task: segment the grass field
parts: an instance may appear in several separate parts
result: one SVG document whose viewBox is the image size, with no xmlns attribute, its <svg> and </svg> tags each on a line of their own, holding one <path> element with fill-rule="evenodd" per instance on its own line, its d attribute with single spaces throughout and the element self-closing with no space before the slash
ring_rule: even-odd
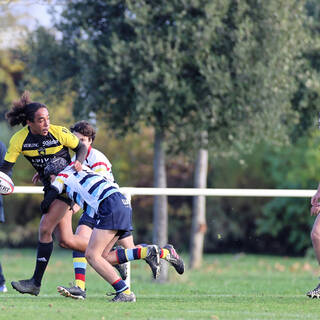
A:
<svg viewBox="0 0 320 320">
<path fill-rule="evenodd" d="M 1 249 L 0 257 L 7 280 L 8 293 L 0 295 L 0 319 L 46 320 L 69 319 L 89 320 L 126 319 L 209 319 L 213 320 L 228 319 L 319 319 L 320 300 L 307 298 L 304 293 L 317 285 L 319 272 L 315 261 L 299 258 L 259 256 L 241 254 L 235 255 L 206 255 L 202 269 L 195 271 L 187 271 L 181 277 L 170 268 L 170 282 L 165 284 L 156 283 L 152 280 L 147 264 L 141 261 L 132 262 L 132 289 L 137 297 L 137 303 L 109 303 L 105 293 L 112 292 L 112 288 L 107 284 L 89 267 L 87 274 L 87 299 L 83 301 L 68 299 L 57 294 L 56 285 L 67 285 L 73 278 L 71 251 L 55 249 L 44 279 L 40 295 L 36 297 L 20 294 L 11 288 L 10 281 L 29 278 L 33 273 L 35 250 L 13 250 Z"/>
</svg>

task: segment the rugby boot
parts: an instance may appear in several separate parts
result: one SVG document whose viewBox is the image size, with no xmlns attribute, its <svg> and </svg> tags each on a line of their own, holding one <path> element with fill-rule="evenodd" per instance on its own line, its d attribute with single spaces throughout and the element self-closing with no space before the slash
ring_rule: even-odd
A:
<svg viewBox="0 0 320 320">
<path fill-rule="evenodd" d="M 11 284 L 13 288 L 23 294 L 26 293 L 37 296 L 39 294 L 40 290 L 40 286 L 36 286 L 34 282 L 34 279 L 28 279 L 26 280 L 12 281 Z"/>
<path fill-rule="evenodd" d="M 169 244 L 168 244 L 163 247 L 163 248 L 168 250 L 169 252 L 165 258 L 166 262 L 167 261 L 174 267 L 178 274 L 183 274 L 185 269 L 184 261 L 182 259 L 177 253 L 174 248 L 173 245 Z"/>
<path fill-rule="evenodd" d="M 69 297 L 75 299 L 84 300 L 86 297 L 86 291 L 77 286 L 66 287 L 62 286 L 58 286 L 57 289 L 57 290 L 61 295 L 65 297 Z"/>
<path fill-rule="evenodd" d="M 147 255 L 145 259 L 143 259 L 147 262 L 151 269 L 153 274 L 154 279 L 157 279 L 160 273 L 160 264 L 159 247 L 156 245 L 150 245 L 146 248 L 148 248 Z"/>
<path fill-rule="evenodd" d="M 306 295 L 311 298 L 316 298 L 316 299 L 320 298 L 320 283 L 316 288 L 308 292 L 307 293 Z"/>
<path fill-rule="evenodd" d="M 129 294 L 127 294 L 123 292 L 119 293 L 118 292 L 115 296 L 110 302 L 136 302 L 136 297 L 134 293 L 132 292 Z"/>
<path fill-rule="evenodd" d="M 0 293 L 6 293 L 8 291 L 6 285 L 4 284 L 0 286 Z"/>
</svg>

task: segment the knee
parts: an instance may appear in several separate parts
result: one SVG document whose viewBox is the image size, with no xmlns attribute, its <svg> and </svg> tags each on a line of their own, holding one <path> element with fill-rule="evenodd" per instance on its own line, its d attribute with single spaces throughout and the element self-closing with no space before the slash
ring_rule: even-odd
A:
<svg viewBox="0 0 320 320">
<path fill-rule="evenodd" d="M 95 260 L 95 256 L 91 250 L 86 250 L 85 253 L 85 257 L 90 265 L 92 265 L 92 262 L 93 264 Z"/>
<path fill-rule="evenodd" d="M 73 247 L 72 239 L 65 237 L 62 236 L 59 240 L 59 246 L 63 248 L 70 249 L 74 248 Z"/>
<path fill-rule="evenodd" d="M 312 242 L 316 242 L 320 240 L 320 232 L 318 230 L 314 229 L 310 232 L 312 233 L 310 235 Z"/>
<path fill-rule="evenodd" d="M 60 239 L 59 242 L 59 246 L 62 248 L 69 249 L 70 247 L 70 246 L 69 242 L 63 239 Z"/>
<path fill-rule="evenodd" d="M 45 225 L 41 225 L 43 226 L 40 226 L 39 230 L 39 234 L 40 240 L 44 239 L 48 239 L 47 238 L 52 236 L 52 231 L 53 233 L 52 229 Z"/>
</svg>

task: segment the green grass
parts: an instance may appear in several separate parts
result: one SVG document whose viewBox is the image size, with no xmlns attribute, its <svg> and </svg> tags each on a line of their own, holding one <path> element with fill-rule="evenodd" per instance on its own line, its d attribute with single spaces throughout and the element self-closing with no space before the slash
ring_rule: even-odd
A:
<svg viewBox="0 0 320 320">
<path fill-rule="evenodd" d="M 87 320 L 128 319 L 209 319 L 213 320 L 228 319 L 246 320 L 253 319 L 319 319 L 320 300 L 306 298 L 305 293 L 317 285 L 319 271 L 315 261 L 299 258 L 257 256 L 241 254 L 237 255 L 206 255 L 202 269 L 194 271 L 187 270 L 184 275 L 179 276 L 170 268 L 170 282 L 163 284 L 152 282 L 148 265 L 141 261 L 132 262 L 132 289 L 137 297 L 137 303 L 109 303 L 105 293 L 112 292 L 111 286 L 106 283 L 89 267 L 87 274 L 87 299 L 83 301 L 67 299 L 56 293 L 56 285 L 67 285 L 73 278 L 71 251 L 55 249 L 42 285 L 41 294 L 37 297 L 20 294 L 11 288 L 10 281 L 28 278 L 33 274 L 35 250 L 13 250 L 1 249 L 0 257 L 7 280 L 8 293 L 0 295 L 0 319 L 48 320 L 67 319 Z"/>
</svg>

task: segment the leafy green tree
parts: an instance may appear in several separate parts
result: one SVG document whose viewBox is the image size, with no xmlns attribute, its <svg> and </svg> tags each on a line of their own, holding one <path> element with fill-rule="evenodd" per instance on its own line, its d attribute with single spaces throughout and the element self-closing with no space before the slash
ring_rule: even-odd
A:
<svg viewBox="0 0 320 320">
<path fill-rule="evenodd" d="M 92 110 L 97 117 L 108 121 L 112 129 L 122 134 L 138 129 L 143 122 L 155 129 L 155 161 L 155 168 L 155 186 L 166 186 L 165 167 L 165 151 L 188 151 L 193 156 L 197 152 L 206 158 L 206 152 L 210 151 L 210 157 L 217 155 L 228 156 L 251 150 L 253 145 L 265 139 L 275 144 L 286 141 L 288 130 L 297 125 L 291 135 L 293 141 L 312 124 L 312 113 L 316 108 L 318 100 L 318 79 L 312 69 L 317 66 L 317 39 L 313 37 L 312 42 L 308 32 L 310 27 L 305 19 L 304 2 L 280 1 L 195 1 L 188 3 L 181 1 L 160 2 L 148 1 L 79 1 L 66 2 L 61 20 L 57 26 L 62 34 L 61 40 L 57 40 L 51 32 L 40 28 L 31 41 L 33 73 L 41 75 L 41 80 L 32 83 L 53 96 L 60 93 L 76 95 L 75 110 L 76 117 L 87 117 Z M 205 231 L 205 216 L 202 211 L 201 221 L 195 220 L 194 231 Z M 164 224 L 156 223 L 162 236 L 166 234 L 167 218 L 165 212 L 161 220 Z M 206 174 L 202 174 L 198 186 L 206 186 Z M 162 212 L 166 211 L 166 198 L 155 198 L 162 203 Z M 161 206 L 155 205 L 155 211 Z M 198 172 L 203 172 L 204 165 Z M 167 242 L 165 237 L 160 242 Z M 202 252 L 201 248 L 194 252 Z"/>
<path fill-rule="evenodd" d="M 57 42 L 55 53 L 62 56 L 58 78 L 62 74 L 66 76 L 62 83 L 79 92 L 75 110 L 77 116 L 88 116 L 91 111 L 106 118 L 114 130 L 124 133 L 139 128 L 142 121 L 155 129 L 155 186 L 166 187 L 164 139 L 168 142 L 171 149 L 180 150 L 196 150 L 200 147 L 219 154 L 230 155 L 249 147 L 262 139 L 269 139 L 276 143 L 286 138 L 286 118 L 297 120 L 297 114 L 291 111 L 291 98 L 296 88 L 296 74 L 299 66 L 302 49 L 310 44 L 310 38 L 303 28 L 304 16 L 303 3 L 280 1 L 244 1 L 226 0 L 214 1 L 200 0 L 187 3 L 178 0 L 169 2 L 139 1 L 105 1 L 79 0 L 66 3 L 57 27 L 62 34 L 62 40 Z M 155 226 L 161 226 L 155 234 L 155 241 L 163 245 L 166 240 L 166 198 L 162 197 L 161 205 L 155 205 Z M 35 41 L 39 54 L 44 47 Z M 69 79 L 70 75 L 76 73 L 75 78 Z M 202 141 L 203 134 L 208 137 Z M 156 212 L 162 206 L 163 210 Z"/>
<path fill-rule="evenodd" d="M 189 19 L 191 26 L 185 28 L 185 39 L 193 50 L 193 59 L 188 60 L 192 72 L 194 100 L 199 103 L 201 112 L 193 114 L 193 120 L 186 118 L 184 124 L 186 130 L 177 131 L 179 140 L 188 142 L 183 147 L 194 143 L 195 149 L 200 142 L 208 141 L 203 147 L 215 155 L 236 155 L 245 151 L 249 152 L 255 144 L 265 140 L 275 144 L 286 142 L 293 124 L 297 124 L 299 120 L 298 108 L 293 109 L 291 102 L 297 90 L 297 78 L 306 79 L 309 74 L 302 67 L 306 65 L 303 57 L 304 49 L 312 43 L 310 35 L 305 27 L 305 15 L 303 3 L 297 3 L 281 1 L 219 1 L 215 2 L 197 1 L 197 19 Z M 194 210 L 193 236 L 195 245 L 191 256 L 191 266 L 198 266 L 201 261 L 201 232 L 206 231 L 203 212 L 200 217 Z M 204 158 L 208 158 L 203 148 L 198 151 Z M 206 175 L 202 175 L 204 179 L 200 185 L 205 186 Z M 206 139 L 202 139 L 203 132 L 199 128 L 205 130 Z M 181 143 L 175 145 L 180 147 Z"/>
<path fill-rule="evenodd" d="M 306 249 L 310 247 L 310 227 L 314 217 L 310 217 L 310 199 L 276 198 L 266 204 L 263 209 L 261 217 L 257 221 L 257 234 L 261 236 L 267 236 L 271 247 L 280 242 L 286 250 L 295 254 L 299 254 L 304 253 Z M 265 164 L 265 168 L 267 173 L 273 181 L 279 188 L 290 189 L 308 189 L 312 188 L 316 189 L 318 181 L 320 181 L 319 152 L 318 148 L 320 135 L 315 131 L 309 136 L 301 137 L 297 142 L 294 147 L 282 149 L 277 148 L 266 153 Z"/>
<path fill-rule="evenodd" d="M 19 17 L 12 14 L 9 9 L 9 1 L 4 2 L 0 2 L 0 121 L 4 121 L 4 114 L 8 109 L 13 99 L 17 98 L 18 92 L 18 87 L 21 81 L 22 75 L 24 68 L 24 63 L 17 54 L 15 47 L 22 43 L 18 35 L 25 29 L 20 23 Z"/>
</svg>

